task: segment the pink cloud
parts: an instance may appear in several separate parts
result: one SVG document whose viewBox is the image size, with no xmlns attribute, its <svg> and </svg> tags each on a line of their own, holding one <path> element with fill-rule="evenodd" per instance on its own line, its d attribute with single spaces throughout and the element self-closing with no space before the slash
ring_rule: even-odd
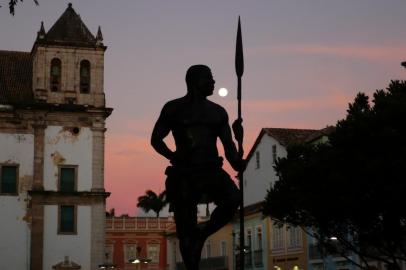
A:
<svg viewBox="0 0 406 270">
<path fill-rule="evenodd" d="M 277 54 L 292 54 L 315 55 L 327 55 L 339 57 L 362 59 L 363 60 L 384 62 L 389 61 L 399 61 L 399 56 L 403 55 L 406 49 L 406 45 L 382 46 L 373 46 L 365 45 L 367 46 L 355 45 L 332 45 L 310 44 L 288 44 L 284 45 L 280 45 L 265 47 L 254 49 L 253 54 L 260 54 L 266 53 Z"/>
</svg>

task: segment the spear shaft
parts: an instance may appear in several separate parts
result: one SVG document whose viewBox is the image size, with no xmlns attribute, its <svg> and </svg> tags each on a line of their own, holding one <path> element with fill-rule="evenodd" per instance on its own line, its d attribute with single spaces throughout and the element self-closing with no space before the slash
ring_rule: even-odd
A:
<svg viewBox="0 0 406 270">
<path fill-rule="evenodd" d="M 236 43 L 235 66 L 236 73 L 238 81 L 237 84 L 237 89 L 238 111 L 238 120 L 242 121 L 241 112 L 241 100 L 242 96 L 241 94 L 242 90 L 241 84 L 242 86 L 241 80 L 244 70 L 244 65 L 243 50 L 241 30 L 240 16 L 238 20 L 238 25 Z M 244 191 L 243 172 L 239 172 L 238 177 L 239 181 L 240 193 L 240 236 L 239 247 L 240 265 L 239 269 L 244 270 L 245 264 L 245 258 L 244 223 Z M 239 156 L 242 157 L 243 155 L 243 138 L 238 140 L 238 148 Z"/>
</svg>

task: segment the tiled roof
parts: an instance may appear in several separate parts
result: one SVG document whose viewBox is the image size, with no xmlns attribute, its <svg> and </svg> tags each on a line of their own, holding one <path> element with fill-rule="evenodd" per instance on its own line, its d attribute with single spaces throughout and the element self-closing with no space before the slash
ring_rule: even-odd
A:
<svg viewBox="0 0 406 270">
<path fill-rule="evenodd" d="M 285 146 L 298 143 L 305 142 L 309 136 L 317 132 L 318 132 L 318 130 L 308 129 L 297 129 L 277 128 L 264 128 L 265 132 L 269 135 L 273 137 L 281 144 Z"/>
<path fill-rule="evenodd" d="M 0 104 L 30 103 L 33 99 L 32 84 L 32 61 L 31 54 L 27 52 L 5 51 L 0 51 Z"/>
<path fill-rule="evenodd" d="M 307 129 L 299 129 L 277 128 L 262 128 L 262 129 L 250 151 L 248 154 L 246 159 L 249 160 L 252 156 L 255 151 L 257 146 L 260 142 L 263 136 L 266 134 L 274 138 L 281 144 L 284 146 L 287 146 L 293 144 L 305 142 L 311 135 L 317 133 L 319 130 Z"/>
<path fill-rule="evenodd" d="M 76 13 L 71 4 L 69 4 L 66 10 L 45 35 L 44 39 L 38 38 L 37 39 L 36 43 L 41 43 L 57 45 L 79 46 L 86 47 L 96 47 L 96 39 L 83 22 L 78 14 Z"/>
</svg>

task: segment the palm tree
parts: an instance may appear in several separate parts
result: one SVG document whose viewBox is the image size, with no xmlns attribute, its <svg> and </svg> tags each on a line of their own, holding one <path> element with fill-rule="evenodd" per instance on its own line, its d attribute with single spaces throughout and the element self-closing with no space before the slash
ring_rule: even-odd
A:
<svg viewBox="0 0 406 270">
<path fill-rule="evenodd" d="M 160 212 L 167 203 L 166 198 L 166 192 L 164 191 L 162 192 L 158 195 L 154 192 L 151 190 L 147 190 L 144 195 L 138 197 L 138 200 L 137 207 L 141 208 L 147 213 L 151 210 L 156 213 L 156 217 L 159 217 Z"/>
</svg>

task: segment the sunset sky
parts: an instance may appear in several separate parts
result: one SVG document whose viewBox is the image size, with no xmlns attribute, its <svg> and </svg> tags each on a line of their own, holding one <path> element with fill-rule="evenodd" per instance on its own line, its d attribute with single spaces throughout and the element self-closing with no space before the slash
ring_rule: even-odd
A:
<svg viewBox="0 0 406 270">
<path fill-rule="evenodd" d="M 149 143 L 151 131 L 163 104 L 167 101 L 184 95 L 186 91 L 184 78 L 187 68 L 194 64 L 206 64 L 211 67 L 216 83 L 216 89 L 224 87 L 231 91 L 227 97 L 221 98 L 216 94 L 209 99 L 227 108 L 231 121 L 236 118 L 236 80 L 234 68 L 235 40 L 238 15 L 241 15 L 245 60 L 245 72 L 243 78 L 243 113 L 245 132 L 245 148 L 248 152 L 262 127 L 307 128 L 319 129 L 334 124 L 345 115 L 348 104 L 360 90 L 369 94 L 386 87 L 391 79 L 405 79 L 406 71 L 399 63 L 406 60 L 406 1 L 402 0 L 208 0 L 201 1 L 189 0 L 158 1 L 154 0 L 74 0 L 70 1 L 39 0 L 40 6 L 36 6 L 29 0 L 18 4 L 15 17 L 8 14 L 7 1 L 0 1 L 0 50 L 30 51 L 42 20 L 47 31 L 65 10 L 69 1 L 94 35 L 100 24 L 104 38 L 104 44 L 108 46 L 105 56 L 105 89 L 107 105 L 115 109 L 107 121 L 105 173 L 106 190 L 112 193 L 107 202 L 107 208 L 116 208 L 116 214 L 127 213 L 134 216 L 137 212 L 136 199 L 148 189 L 162 191 L 165 178 L 163 172 L 168 162 L 153 151 Z"/>
</svg>

